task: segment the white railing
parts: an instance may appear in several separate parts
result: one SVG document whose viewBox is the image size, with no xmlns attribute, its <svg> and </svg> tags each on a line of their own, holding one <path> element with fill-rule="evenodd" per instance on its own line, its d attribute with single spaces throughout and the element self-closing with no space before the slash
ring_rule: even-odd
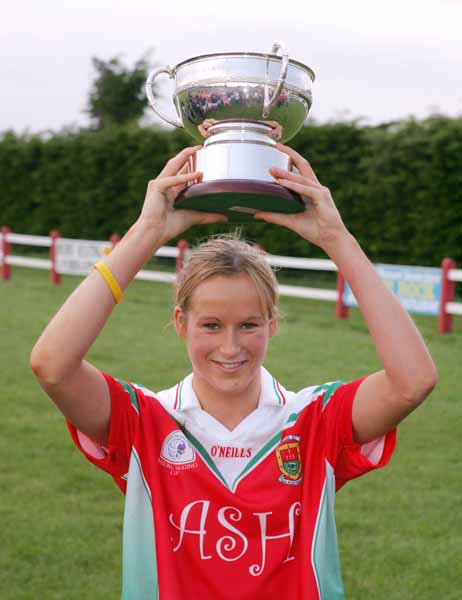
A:
<svg viewBox="0 0 462 600">
<path fill-rule="evenodd" d="M 93 264 L 116 243 L 114 237 L 108 242 L 92 240 L 78 240 L 60 237 L 56 231 L 47 236 L 40 236 L 14 233 L 3 227 L 0 231 L 0 266 L 2 279 L 9 279 L 11 274 L 10 267 L 15 266 L 50 270 L 52 283 L 59 283 L 61 274 L 76 274 L 81 275 L 90 272 Z M 295 297 L 336 302 L 337 306 L 336 313 L 338 318 L 346 318 L 348 310 L 343 303 L 343 279 L 334 262 L 327 259 L 317 259 L 290 257 L 266 254 L 270 266 L 283 268 L 332 272 L 337 272 L 337 290 L 279 284 L 279 292 L 281 296 Z M 451 315 L 462 316 L 462 302 L 454 302 L 455 284 L 462 281 L 462 269 L 456 269 L 453 261 L 445 258 L 442 263 L 442 283 L 441 301 L 438 330 L 441 334 L 451 330 Z M 10 244 L 40 247 L 50 248 L 50 258 L 35 258 L 11 254 Z M 180 241 L 177 247 L 164 246 L 158 249 L 155 256 L 173 258 L 177 260 L 177 269 L 181 266 L 187 251 L 187 244 Z M 176 278 L 176 273 L 144 269 L 138 272 L 135 279 L 173 283 Z M 86 249 L 85 257 L 72 257 L 68 262 L 57 260 L 57 249 L 60 245 L 73 249 L 77 248 Z"/>
<path fill-rule="evenodd" d="M 0 263 L 2 264 L 50 270 L 52 265 L 50 259 L 32 258 L 19 256 L 8 254 L 4 257 L 3 246 L 4 241 L 10 244 L 13 244 L 44 247 L 51 247 L 52 238 L 48 236 L 42 236 L 0 232 Z"/>
<path fill-rule="evenodd" d="M 58 245 L 83 245 L 91 256 L 92 260 L 81 260 L 73 265 L 61 268 L 59 259 L 55 265 L 53 259 L 32 258 L 9 254 L 5 257 L 4 264 L 9 265 L 46 269 L 55 272 L 55 283 L 59 283 L 59 274 L 71 274 L 82 275 L 90 272 L 92 264 L 104 254 L 104 247 L 110 249 L 111 243 L 93 240 L 78 240 L 56 237 Z M 332 261 L 325 259 L 317 259 L 297 258 L 272 255 L 267 255 L 267 259 L 272 266 L 308 270 L 337 271 L 337 267 Z M 279 285 L 279 291 L 280 295 L 337 302 L 339 298 L 337 290 L 285 285 Z M 53 248 L 54 241 L 52 237 L 21 234 L 8 232 L 3 234 L 6 242 L 10 244 L 37 246 Z M 151 270 L 140 270 L 135 278 L 140 280 L 166 282 L 170 283 L 175 281 L 176 273 Z M 156 252 L 155 256 L 173 258 L 177 259 L 181 252 L 179 247 L 163 246 Z M 0 247 L 2 246 L 0 234 Z"/>
</svg>

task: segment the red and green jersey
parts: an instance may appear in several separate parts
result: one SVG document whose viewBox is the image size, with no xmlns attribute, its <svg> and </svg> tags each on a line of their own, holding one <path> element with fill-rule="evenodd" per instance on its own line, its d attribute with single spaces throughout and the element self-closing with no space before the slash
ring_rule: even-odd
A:
<svg viewBox="0 0 462 600">
<path fill-rule="evenodd" d="M 281 597 L 311 600 L 336 600 L 344 597 L 340 571 L 334 515 L 334 494 L 345 482 L 388 463 L 395 444 L 395 431 L 363 447 L 354 442 L 352 431 L 352 403 L 361 380 L 348 383 L 338 382 L 305 388 L 297 393 L 288 391 L 262 368 L 262 389 L 258 407 L 231 432 L 201 408 L 193 390 L 191 374 L 170 390 L 154 393 L 141 386 L 105 376 L 111 395 L 111 418 L 108 448 L 100 448 L 69 424 L 74 441 L 89 460 L 111 475 L 126 495 L 123 538 L 123 599 L 200 600 L 255 600 Z"/>
</svg>

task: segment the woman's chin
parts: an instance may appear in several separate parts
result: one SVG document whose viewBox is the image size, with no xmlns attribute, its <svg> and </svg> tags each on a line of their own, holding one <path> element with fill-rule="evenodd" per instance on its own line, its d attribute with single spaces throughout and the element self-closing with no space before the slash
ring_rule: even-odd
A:
<svg viewBox="0 0 462 600">
<path fill-rule="evenodd" d="M 219 366 L 215 367 L 218 372 L 217 375 L 208 374 L 205 378 L 202 374 L 196 375 L 195 373 L 194 378 L 199 386 L 205 392 L 207 389 L 209 394 L 215 392 L 224 395 L 235 395 L 248 393 L 254 385 L 260 385 L 260 380 L 256 381 L 255 373 L 251 374 L 246 370 L 244 366 L 231 369 L 224 369 Z"/>
</svg>

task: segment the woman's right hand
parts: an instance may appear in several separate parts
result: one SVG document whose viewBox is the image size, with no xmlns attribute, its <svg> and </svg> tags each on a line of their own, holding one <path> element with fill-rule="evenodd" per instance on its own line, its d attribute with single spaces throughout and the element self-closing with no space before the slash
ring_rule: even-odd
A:
<svg viewBox="0 0 462 600">
<path fill-rule="evenodd" d="M 227 217 L 223 215 L 192 210 L 174 209 L 174 203 L 179 193 L 185 189 L 189 182 L 201 182 L 202 172 L 187 173 L 188 163 L 192 155 L 199 150 L 201 146 L 187 147 L 167 162 L 164 168 L 156 179 L 149 181 L 143 207 L 138 221 L 158 233 L 161 245 L 185 231 L 193 225 L 200 224 L 208 224 L 227 221 Z"/>
</svg>

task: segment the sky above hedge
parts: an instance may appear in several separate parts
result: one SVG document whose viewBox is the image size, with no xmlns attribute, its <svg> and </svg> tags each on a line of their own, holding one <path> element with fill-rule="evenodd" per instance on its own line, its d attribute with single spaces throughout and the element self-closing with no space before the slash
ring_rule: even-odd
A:
<svg viewBox="0 0 462 600">
<path fill-rule="evenodd" d="M 319 122 L 361 118 L 370 125 L 413 116 L 421 118 L 435 112 L 456 116 L 462 114 L 462 38 L 460 31 L 462 4 L 459 0 L 390 0 L 386 2 L 327 0 L 313 2 L 308 0 L 250 2 L 242 0 L 206 2 L 139 0 L 124 2 L 117 0 L 82 0 L 68 3 L 55 0 L 19 0 L 4 7 L 0 24 L 0 78 L 2 89 L 2 109 L 0 113 L 0 132 L 10 128 L 18 132 L 57 129 L 67 126 L 86 126 L 89 122 L 84 110 L 92 76 L 91 56 L 106 60 L 118 54 L 130 65 L 150 48 L 158 65 L 173 65 L 199 54 L 223 51 L 269 51 L 274 40 L 285 40 L 292 57 L 314 68 L 317 75 L 311 117 Z M 165 110 L 173 109 L 169 104 L 171 88 L 166 80 L 162 86 Z"/>
</svg>

